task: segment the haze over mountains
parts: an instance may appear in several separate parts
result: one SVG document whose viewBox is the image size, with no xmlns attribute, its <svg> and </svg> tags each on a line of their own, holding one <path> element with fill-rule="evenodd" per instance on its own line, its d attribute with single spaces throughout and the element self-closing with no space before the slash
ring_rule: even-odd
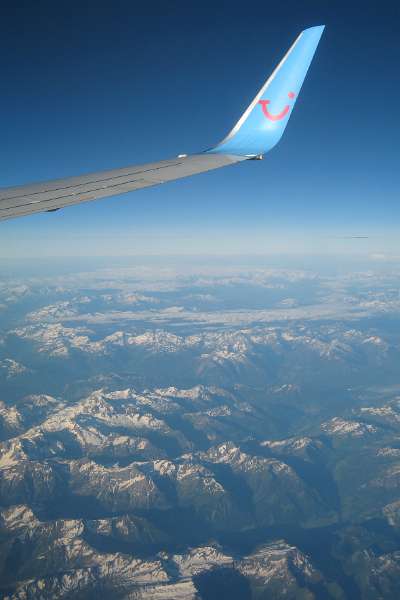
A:
<svg viewBox="0 0 400 600">
<path fill-rule="evenodd" d="M 373 260 L 344 269 L 337 263 L 325 268 L 284 263 L 272 266 L 268 261 L 180 264 L 132 259 L 123 265 L 87 266 L 80 271 L 69 267 L 3 277 L 0 286 L 0 596 L 9 600 L 108 597 L 130 599 L 203 599 L 220 598 L 355 599 L 396 598 L 400 573 L 400 381 L 398 371 L 400 352 L 400 263 Z"/>
</svg>

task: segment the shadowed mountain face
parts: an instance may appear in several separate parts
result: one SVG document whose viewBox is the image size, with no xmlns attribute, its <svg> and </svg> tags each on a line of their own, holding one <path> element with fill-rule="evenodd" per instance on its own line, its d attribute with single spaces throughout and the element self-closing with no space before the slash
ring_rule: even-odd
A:
<svg viewBox="0 0 400 600">
<path fill-rule="evenodd" d="M 396 598 L 400 573 L 400 342 L 399 266 L 356 265 L 346 273 L 287 267 L 216 265 L 182 266 L 128 263 L 124 267 L 72 272 L 58 277 L 44 273 L 16 278 L 4 277 L 0 286 L 0 596 L 9 600 L 90 598 L 159 599 L 354 599 L 367 600 Z"/>
<path fill-rule="evenodd" d="M 193 577 L 193 582 L 201 597 L 205 600 L 237 599 L 244 600 L 251 600 L 252 596 L 251 589 L 248 580 L 236 570 L 233 568 L 223 568 L 211 569 L 201 573 Z"/>
</svg>

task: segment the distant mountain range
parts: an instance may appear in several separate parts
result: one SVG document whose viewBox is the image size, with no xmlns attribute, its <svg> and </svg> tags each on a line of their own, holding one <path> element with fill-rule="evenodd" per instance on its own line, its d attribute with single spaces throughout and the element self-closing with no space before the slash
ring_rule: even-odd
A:
<svg viewBox="0 0 400 600">
<path fill-rule="evenodd" d="M 160 274 L 160 280 L 118 273 L 72 275 L 69 279 L 0 285 L 0 556 L 0 597 L 9 600 L 31 600 L 119 598 L 126 600 L 286 599 L 291 600 L 390 600 L 398 598 L 400 571 L 400 434 L 399 325 L 392 273 L 373 278 L 364 274 L 335 278 L 282 270 L 216 277 L 205 274 L 180 279 Z"/>
</svg>

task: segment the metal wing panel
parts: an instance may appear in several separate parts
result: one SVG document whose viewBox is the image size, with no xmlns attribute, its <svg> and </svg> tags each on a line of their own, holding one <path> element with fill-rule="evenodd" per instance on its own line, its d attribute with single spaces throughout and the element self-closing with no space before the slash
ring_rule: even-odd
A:
<svg viewBox="0 0 400 600">
<path fill-rule="evenodd" d="M 243 160 L 247 157 L 218 154 L 197 154 L 199 155 L 183 156 L 175 159 L 95 173 L 40 183 L 0 189 L 0 220 L 41 212 L 55 210 L 66 206 L 124 193 L 170 181 L 229 165 Z"/>
</svg>

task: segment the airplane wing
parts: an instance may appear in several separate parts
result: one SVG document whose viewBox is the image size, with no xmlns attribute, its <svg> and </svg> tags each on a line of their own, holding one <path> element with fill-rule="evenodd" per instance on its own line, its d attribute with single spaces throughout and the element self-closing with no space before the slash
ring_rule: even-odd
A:
<svg viewBox="0 0 400 600">
<path fill-rule="evenodd" d="M 62 179 L 7 188 L 0 188 L 0 221 L 39 212 L 54 211 L 67 206 L 110 196 L 117 195 L 215 169 L 249 159 L 260 158 L 279 142 L 287 123 L 323 31 L 323 26 L 308 28 L 301 33 L 227 137 L 218 145 L 204 152 L 193 155 L 180 155 L 174 159 Z"/>
<path fill-rule="evenodd" d="M 202 154 L 179 157 L 175 159 L 101 172 L 63 179 L 28 185 L 0 189 L 0 221 L 37 212 L 53 211 L 66 206 L 128 192 L 174 180 L 228 165 L 244 159 L 246 157 L 204 153 Z"/>
</svg>

